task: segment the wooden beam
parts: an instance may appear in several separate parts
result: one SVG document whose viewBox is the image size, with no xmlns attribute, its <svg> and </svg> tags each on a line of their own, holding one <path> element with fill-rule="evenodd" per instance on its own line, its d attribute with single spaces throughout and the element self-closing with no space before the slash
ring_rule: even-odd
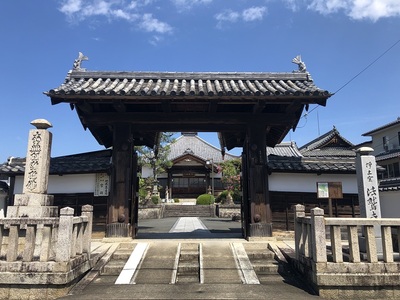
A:
<svg viewBox="0 0 400 300">
<path fill-rule="evenodd" d="M 206 124 L 246 124 L 250 122 L 260 122 L 264 124 L 268 124 L 272 126 L 277 125 L 287 125 L 291 126 L 295 120 L 295 113 L 270 113 L 256 114 L 243 112 L 235 113 L 197 113 L 191 112 L 169 113 L 150 113 L 148 112 L 142 113 L 133 112 L 129 113 L 102 112 L 100 113 L 85 114 L 81 116 L 85 123 L 89 125 L 101 126 L 116 122 L 133 124 L 137 125 L 144 124 L 152 125 L 181 124 L 191 124 L 195 125 Z"/>
<path fill-rule="evenodd" d="M 119 102 L 114 102 L 113 105 L 114 109 L 118 112 L 121 113 L 125 113 L 126 111 L 126 105 L 121 101 L 117 101 Z"/>
</svg>

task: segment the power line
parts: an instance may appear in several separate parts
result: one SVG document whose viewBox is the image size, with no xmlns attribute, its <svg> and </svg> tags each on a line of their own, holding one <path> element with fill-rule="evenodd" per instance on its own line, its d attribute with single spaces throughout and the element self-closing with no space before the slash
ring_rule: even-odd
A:
<svg viewBox="0 0 400 300">
<path fill-rule="evenodd" d="M 341 87 L 333 94 L 336 94 L 350 83 L 355 79 L 369 68 L 374 64 L 388 52 L 393 48 L 399 43 L 400 43 L 400 39 L 399 39 L 391 46 L 379 56 L 373 61 L 369 64 L 357 74 L 354 76 Z"/>
<path fill-rule="evenodd" d="M 349 84 L 355 79 L 368 69 L 374 64 L 399 43 L 400 43 L 400 39 L 399 39 L 380 55 L 363 69 L 349 80 L 343 85 L 335 92 L 332 94 L 336 94 Z M 305 113 L 301 118 L 307 118 L 307 116 L 317 108 L 321 105 L 319 105 L 317 104 L 313 109 Z M 305 124 L 301 127 L 299 128 L 301 128 L 305 126 Z"/>
</svg>

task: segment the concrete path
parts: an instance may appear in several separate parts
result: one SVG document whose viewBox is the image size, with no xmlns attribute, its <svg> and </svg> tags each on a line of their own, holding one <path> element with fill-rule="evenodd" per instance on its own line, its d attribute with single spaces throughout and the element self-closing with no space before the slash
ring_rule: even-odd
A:
<svg viewBox="0 0 400 300">
<path fill-rule="evenodd" d="M 61 299 L 232 299 L 276 299 L 283 300 L 288 299 L 305 300 L 317 298 L 296 274 L 283 269 L 274 275 L 266 277 L 268 280 L 259 281 L 245 250 L 249 242 L 241 238 L 240 222 L 235 222 L 227 219 L 205 218 L 171 218 L 156 220 L 144 220 L 140 222 L 138 238 L 130 243 L 135 244 L 132 253 L 137 253 L 127 260 L 127 263 L 122 272 L 120 284 L 116 284 L 116 276 L 104 276 L 98 273 L 96 277 L 92 274 L 82 281 L 73 294 L 67 296 Z M 198 283 L 181 283 L 171 280 L 171 276 L 176 276 L 179 250 L 184 243 L 188 244 L 199 244 L 199 257 L 200 279 Z M 267 249 L 269 243 L 274 242 L 261 240 L 257 242 L 265 244 L 262 248 Z M 112 246 L 110 251 L 115 251 L 116 247 Z M 109 253 L 104 256 L 113 257 Z M 97 241 L 96 246 L 101 247 Z M 97 270 L 102 270 L 98 265 Z M 114 245 L 119 243 L 110 243 Z"/>
</svg>

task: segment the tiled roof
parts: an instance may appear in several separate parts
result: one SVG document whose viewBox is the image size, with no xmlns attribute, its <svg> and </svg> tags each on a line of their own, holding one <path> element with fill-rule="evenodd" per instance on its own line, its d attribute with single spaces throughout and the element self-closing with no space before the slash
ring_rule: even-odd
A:
<svg viewBox="0 0 400 300">
<path fill-rule="evenodd" d="M 354 144 L 353 144 L 342 136 L 335 127 L 332 130 L 322 135 L 301 147 L 299 149 L 302 155 L 306 157 L 355 157 Z"/>
<path fill-rule="evenodd" d="M 297 147 L 295 143 L 296 142 L 284 142 L 279 144 L 278 144 L 274 147 L 267 147 L 267 155 L 271 156 L 271 155 L 283 157 L 300 157 L 302 156 Z"/>
<path fill-rule="evenodd" d="M 74 71 L 70 72 L 63 84 L 56 88 L 49 90 L 46 94 L 52 97 L 57 96 L 82 95 L 97 96 L 112 95 L 145 97 L 164 96 L 187 96 L 191 97 L 216 96 L 220 97 L 269 96 L 291 95 L 301 97 L 320 96 L 327 97 L 331 95 L 328 91 L 318 88 L 313 82 L 308 72 L 278 73 L 227 73 L 207 72 L 201 73 L 179 72 L 117 72 L 95 71 Z"/>
<path fill-rule="evenodd" d="M 265 139 L 268 146 L 273 146 L 281 141 L 290 130 L 295 128 L 304 107 L 311 104 L 326 105 L 326 101 L 333 94 L 316 86 L 301 60 L 296 58 L 293 62 L 299 65 L 299 70 L 291 72 L 144 72 L 106 71 L 89 71 L 79 67 L 83 57 L 81 53 L 74 65 L 74 69 L 69 72 L 63 84 L 44 93 L 51 98 L 52 104 L 67 103 L 77 111 L 80 120 L 85 129 L 88 128 L 99 143 L 110 148 L 113 143 L 113 126 L 118 123 L 132 124 L 132 136 L 136 144 L 152 147 L 157 144 L 157 133 L 164 131 L 175 132 L 196 130 L 206 132 L 219 132 L 221 147 L 229 149 L 243 146 L 248 124 L 254 122 L 269 129 L 265 133 Z"/>
<path fill-rule="evenodd" d="M 107 172 L 111 165 L 111 150 L 101 150 L 103 151 L 98 151 L 59 157 L 51 158 L 49 174 L 75 174 L 92 173 Z M 0 165 L 0 173 L 10 175 L 19 175 L 24 173 L 25 169 L 25 158 L 10 159 L 7 163 Z"/>
<path fill-rule="evenodd" d="M 398 177 L 396 178 L 392 178 L 380 180 L 379 185 L 379 189 L 381 192 L 386 191 L 396 191 L 400 190 L 400 178 Z"/>
<path fill-rule="evenodd" d="M 394 126 L 400 124 L 400 118 L 399 116 L 396 120 L 384 125 L 372 130 L 367 132 L 361 135 L 364 136 L 371 136 L 371 135 L 384 129 L 386 129 L 392 126 Z"/>
<path fill-rule="evenodd" d="M 270 171 L 275 172 L 307 173 L 329 173 L 340 174 L 344 173 L 349 174 L 355 174 L 356 170 L 355 163 L 355 155 L 351 156 L 343 156 L 340 151 L 335 150 L 323 151 L 325 155 L 322 155 L 318 157 L 309 156 L 305 158 L 297 148 L 296 144 L 292 142 L 287 142 L 276 145 L 274 148 L 267 148 L 268 158 L 268 166 Z M 321 139 L 326 141 L 326 134 Z"/>
<path fill-rule="evenodd" d="M 386 152 L 380 153 L 375 156 L 376 157 L 376 161 L 383 161 L 388 159 L 399 158 L 400 158 L 400 149 L 394 149 Z"/>
<path fill-rule="evenodd" d="M 195 134 L 183 134 L 174 141 L 171 145 L 170 149 L 170 153 L 167 159 L 174 160 L 179 158 L 188 154 L 199 158 L 204 161 L 208 160 L 213 159 L 214 163 L 219 163 L 225 160 L 241 158 L 239 156 L 235 156 L 228 153 L 225 154 L 224 159 L 222 157 L 221 150 L 212 145 L 205 141 Z"/>
</svg>

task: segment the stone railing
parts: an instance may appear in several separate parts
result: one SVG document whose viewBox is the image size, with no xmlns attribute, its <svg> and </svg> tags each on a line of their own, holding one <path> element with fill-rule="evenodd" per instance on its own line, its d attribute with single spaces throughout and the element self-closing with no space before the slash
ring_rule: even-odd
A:
<svg viewBox="0 0 400 300">
<path fill-rule="evenodd" d="M 12 288 L 14 286 L 25 287 L 20 290 L 28 293 L 39 291 L 40 299 L 54 299 L 64 295 L 77 280 L 91 268 L 90 254 L 93 212 L 93 207 L 85 204 L 82 208 L 82 215 L 75 218 L 73 209 L 68 207 L 61 209 L 59 217 L 31 218 L 0 218 L 0 299 L 2 294 L 12 298 L 19 298 L 19 289 Z M 32 295 L 33 299 L 39 295 Z"/>
<path fill-rule="evenodd" d="M 400 298 L 399 282 L 400 278 L 400 268 L 399 253 L 393 250 L 399 246 L 400 219 L 337 218 L 324 217 L 324 211 L 318 207 L 311 210 L 311 216 L 306 217 L 303 205 L 295 205 L 295 265 L 308 279 L 321 296 L 328 298 L 363 297 L 384 297 L 389 299 Z M 382 237 L 376 237 L 376 230 L 380 230 Z M 393 240 L 397 243 L 394 248 Z"/>
<path fill-rule="evenodd" d="M 82 206 L 82 215 L 78 217 L 73 216 L 74 210 L 68 207 L 61 209 L 59 218 L 0 218 L 0 250 L 4 249 L 5 256 L 0 256 L 0 261 L 13 262 L 17 261 L 30 262 L 35 261 L 46 262 L 51 261 L 66 262 L 78 255 L 86 254 L 90 259 L 90 246 L 92 226 L 92 206 Z"/>
</svg>

